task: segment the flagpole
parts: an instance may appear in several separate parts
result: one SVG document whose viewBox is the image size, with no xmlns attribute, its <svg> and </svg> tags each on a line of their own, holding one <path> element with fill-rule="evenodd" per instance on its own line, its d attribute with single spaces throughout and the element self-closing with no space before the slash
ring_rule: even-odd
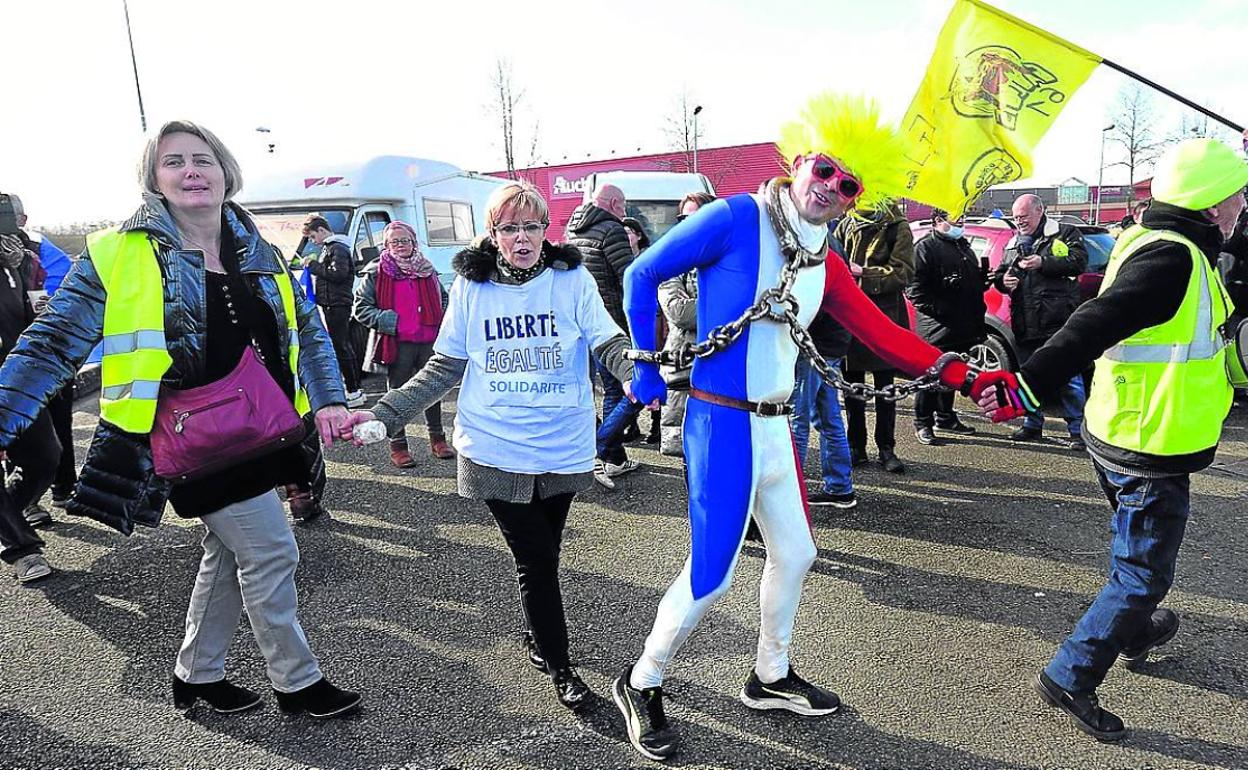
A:
<svg viewBox="0 0 1248 770">
<path fill-rule="evenodd" d="M 1162 93 L 1240 133 L 1245 131 L 1244 127 L 1218 114 L 1135 72 L 1107 59 L 1102 59 L 1103 64 Z"/>
</svg>

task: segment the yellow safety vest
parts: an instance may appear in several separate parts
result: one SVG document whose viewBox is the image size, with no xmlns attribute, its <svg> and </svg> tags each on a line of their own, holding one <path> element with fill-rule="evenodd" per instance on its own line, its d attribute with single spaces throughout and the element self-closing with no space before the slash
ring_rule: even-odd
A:
<svg viewBox="0 0 1248 770">
<path fill-rule="evenodd" d="M 166 343 L 164 323 L 164 287 L 155 244 L 146 233 L 139 231 L 120 233 L 112 228 L 91 233 L 87 240 L 90 257 L 106 291 L 103 328 L 103 356 L 101 365 L 100 414 L 102 419 L 128 432 L 146 434 L 153 426 L 161 381 L 172 364 Z M 298 376 L 299 336 L 293 290 L 289 274 L 284 271 L 275 275 L 287 323 L 289 362 L 295 389 L 295 407 L 301 415 L 310 412 L 310 404 Z"/>
<path fill-rule="evenodd" d="M 1209 449 L 1218 443 L 1223 422 L 1231 408 L 1232 390 L 1225 367 L 1225 343 L 1220 332 L 1232 309 L 1220 277 L 1200 248 L 1178 233 L 1135 226 L 1123 232 L 1112 252 L 1101 292 L 1112 285 L 1123 264 L 1145 246 L 1164 240 L 1184 245 L 1192 258 L 1192 269 L 1182 304 L 1172 319 L 1140 331 L 1107 350 L 1097 362 L 1085 413 L 1086 427 L 1094 437 L 1114 447 L 1159 456 L 1179 456 Z"/>
</svg>

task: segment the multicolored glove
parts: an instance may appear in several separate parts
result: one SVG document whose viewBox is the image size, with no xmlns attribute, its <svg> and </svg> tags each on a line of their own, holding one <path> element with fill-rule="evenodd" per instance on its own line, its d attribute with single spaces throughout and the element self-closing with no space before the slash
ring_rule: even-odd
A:
<svg viewBox="0 0 1248 770">
<path fill-rule="evenodd" d="M 970 396 L 993 422 L 1004 422 L 1025 416 L 1028 412 L 1039 412 L 1039 403 L 1021 377 L 1007 371 L 992 371 L 981 373 L 975 376 L 970 389 Z"/>
</svg>

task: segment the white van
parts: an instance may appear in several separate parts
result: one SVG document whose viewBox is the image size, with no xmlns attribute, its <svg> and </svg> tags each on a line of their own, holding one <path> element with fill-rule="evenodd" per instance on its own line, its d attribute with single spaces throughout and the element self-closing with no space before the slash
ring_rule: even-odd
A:
<svg viewBox="0 0 1248 770">
<path fill-rule="evenodd" d="M 675 225 L 680 200 L 687 194 L 701 192 L 714 194 L 714 188 L 703 174 L 687 173 L 639 171 L 609 171 L 590 174 L 585 181 L 583 201 L 591 201 L 599 188 L 608 184 L 618 187 L 625 195 L 628 215 L 639 220 L 653 243 Z"/>
<path fill-rule="evenodd" d="M 265 239 L 281 249 L 286 258 L 314 253 L 318 247 L 302 236 L 302 225 L 309 212 L 323 215 L 334 232 L 345 236 L 352 245 L 358 268 L 381 250 L 383 227 L 398 219 L 414 227 L 423 253 L 430 259 L 445 281 L 449 283 L 451 258 L 484 230 L 485 200 L 506 180 L 465 171 L 451 164 L 422 158 L 395 156 L 380 156 L 348 163 L 324 162 L 269 172 L 258 179 L 249 177 L 238 201 L 254 214 Z"/>
</svg>

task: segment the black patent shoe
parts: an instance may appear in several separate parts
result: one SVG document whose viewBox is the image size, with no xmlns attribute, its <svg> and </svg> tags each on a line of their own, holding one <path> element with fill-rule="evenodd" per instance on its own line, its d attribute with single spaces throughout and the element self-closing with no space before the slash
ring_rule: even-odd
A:
<svg viewBox="0 0 1248 770">
<path fill-rule="evenodd" d="M 326 719 L 345 715 L 357 709 L 362 699 L 359 693 L 343 690 L 331 684 L 326 678 L 323 677 L 312 685 L 290 693 L 274 692 L 279 706 L 284 712 L 295 714 L 305 713 L 313 718 Z"/>
<path fill-rule="evenodd" d="M 880 449 L 879 454 L 878 461 L 886 472 L 899 474 L 905 472 L 905 466 L 891 449 Z"/>
<path fill-rule="evenodd" d="M 532 666 L 543 673 L 547 673 L 547 666 L 546 661 L 538 649 L 531 631 L 524 631 L 522 634 L 522 643 L 525 649 L 528 660 Z"/>
<path fill-rule="evenodd" d="M 570 709 L 577 709 L 585 705 L 588 701 L 590 690 L 571 666 L 554 671 L 552 679 L 558 700 L 564 706 Z"/>
<path fill-rule="evenodd" d="M 1077 728 L 1101 741 L 1115 741 L 1125 737 L 1126 729 L 1121 719 L 1114 714 L 1100 707 L 1096 693 L 1077 694 L 1064 690 L 1042 671 L 1035 679 L 1033 685 L 1038 694 L 1050 705 L 1066 713 Z"/>
<path fill-rule="evenodd" d="M 193 707 L 197 701 L 202 700 L 218 713 L 227 714 L 243 712 L 261 706 L 262 700 L 260 695 L 245 688 L 233 684 L 224 679 L 214 682 L 189 684 L 175 675 L 172 681 L 172 691 L 174 704 L 179 710 L 186 711 Z"/>
</svg>

